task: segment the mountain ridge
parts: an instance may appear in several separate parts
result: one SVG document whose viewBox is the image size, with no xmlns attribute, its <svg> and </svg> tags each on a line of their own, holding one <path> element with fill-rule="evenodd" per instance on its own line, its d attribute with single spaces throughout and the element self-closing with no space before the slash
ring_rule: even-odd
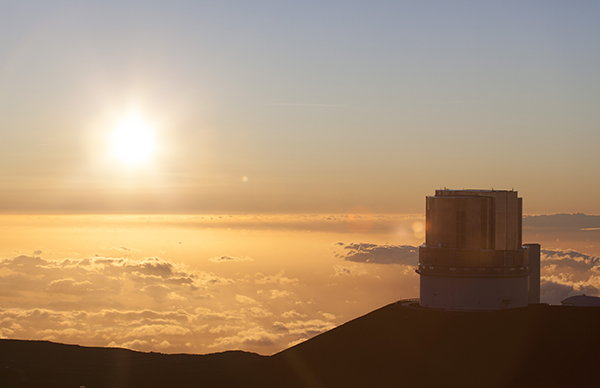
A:
<svg viewBox="0 0 600 388">
<path fill-rule="evenodd" d="M 14 387 L 131 387 L 164 387 L 182 385 L 190 387 L 318 387 L 406 386 L 411 387 L 528 387 L 535 386 L 556 387 L 589 385 L 600 380 L 597 351 L 600 347 L 600 308 L 553 306 L 541 304 L 522 308 L 490 312 L 449 312 L 419 308 L 418 304 L 406 302 L 387 305 L 271 356 L 235 351 L 206 355 L 167 355 L 156 353 L 141 353 L 123 349 L 98 348 L 88 356 L 79 355 L 61 356 L 57 350 L 48 354 L 59 365 L 63 365 L 62 374 L 54 372 L 41 362 L 11 366 L 26 374 L 29 381 L 13 383 Z M 0 365 L 7 365 L 6 340 L 0 340 Z M 38 350 L 21 351 L 20 360 L 25 360 Z M 60 345 L 75 351 L 89 349 L 73 345 Z M 70 369 L 64 367 L 66 361 L 70 362 Z M 63 378 L 49 381 L 51 376 Z"/>
</svg>

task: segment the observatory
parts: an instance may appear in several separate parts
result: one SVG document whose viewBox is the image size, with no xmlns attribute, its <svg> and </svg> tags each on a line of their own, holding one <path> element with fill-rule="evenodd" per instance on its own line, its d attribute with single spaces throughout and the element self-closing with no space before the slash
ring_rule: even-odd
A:
<svg viewBox="0 0 600 388">
<path fill-rule="evenodd" d="M 531 303 L 539 303 L 539 284 L 540 246 L 536 244 L 522 244 L 522 200 L 516 191 L 496 190 L 451 190 L 436 190 L 435 196 L 426 197 L 426 243 L 419 248 L 419 265 L 417 271 L 420 276 L 420 305 L 424 307 L 451 310 L 496 310 L 509 308 L 524 307 Z"/>
</svg>

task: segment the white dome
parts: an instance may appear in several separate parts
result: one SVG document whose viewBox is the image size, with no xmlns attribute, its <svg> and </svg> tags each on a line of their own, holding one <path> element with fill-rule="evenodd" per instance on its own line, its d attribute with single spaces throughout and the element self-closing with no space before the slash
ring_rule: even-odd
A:
<svg viewBox="0 0 600 388">
<path fill-rule="evenodd" d="M 600 306 L 600 297 L 592 296 L 588 296 L 583 294 L 581 295 L 572 296 L 561 301 L 561 305 L 576 306 Z"/>
</svg>

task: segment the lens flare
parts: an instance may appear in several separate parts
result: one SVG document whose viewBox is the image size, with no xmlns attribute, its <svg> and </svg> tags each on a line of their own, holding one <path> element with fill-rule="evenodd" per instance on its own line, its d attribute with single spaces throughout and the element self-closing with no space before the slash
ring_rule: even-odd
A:
<svg viewBox="0 0 600 388">
<path fill-rule="evenodd" d="M 424 223 L 420 221 L 415 221 L 412 225 L 413 234 L 415 238 L 417 238 L 421 239 L 425 237 L 425 227 Z"/>
</svg>

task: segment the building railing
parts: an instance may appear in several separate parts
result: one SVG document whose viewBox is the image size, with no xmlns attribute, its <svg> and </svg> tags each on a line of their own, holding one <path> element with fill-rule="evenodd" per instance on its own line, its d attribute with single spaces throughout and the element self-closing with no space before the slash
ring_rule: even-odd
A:
<svg viewBox="0 0 600 388">
<path fill-rule="evenodd" d="M 513 250 L 488 250 L 457 248 L 452 248 L 424 245 L 419 247 L 419 264 L 427 266 L 468 267 L 486 267 L 490 268 L 505 267 L 527 267 L 529 263 L 528 248 L 524 248 Z"/>
<path fill-rule="evenodd" d="M 395 302 L 395 305 L 409 303 L 415 303 L 420 302 L 420 298 L 404 298 L 406 299 L 401 299 Z"/>
<path fill-rule="evenodd" d="M 425 265 L 419 264 L 418 268 L 416 272 L 423 275 L 432 274 L 467 276 L 522 276 L 527 275 L 532 271 L 528 266 L 498 267 L 463 267 L 455 266 Z"/>
</svg>

